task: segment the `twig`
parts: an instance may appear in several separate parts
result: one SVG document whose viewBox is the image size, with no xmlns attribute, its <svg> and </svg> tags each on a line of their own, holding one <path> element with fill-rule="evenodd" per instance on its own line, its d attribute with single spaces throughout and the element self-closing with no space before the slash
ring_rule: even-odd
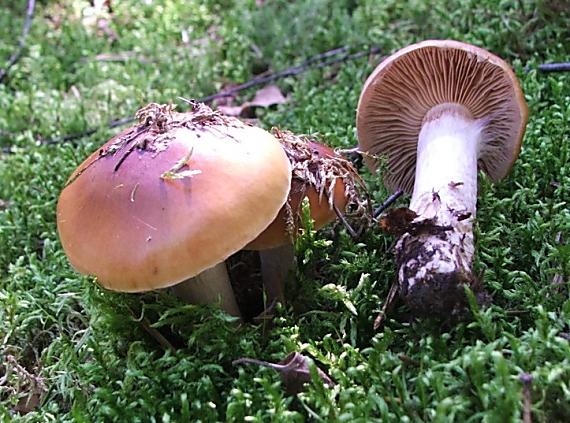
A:
<svg viewBox="0 0 570 423">
<path fill-rule="evenodd" d="M 344 215 L 338 208 L 334 203 L 333 205 L 333 209 L 335 213 L 339 219 L 345 227 L 353 239 L 357 239 L 359 235 L 352 227 L 348 221 L 346 219 Z"/>
<path fill-rule="evenodd" d="M 10 69 L 20 58 L 23 50 L 25 46 L 26 39 L 30 30 L 35 6 L 35 0 L 28 0 L 28 4 L 23 28 L 22 32 L 17 49 L 11 56 L 8 61 L 4 69 L 0 69 L 0 84 L 8 73 Z"/>
<path fill-rule="evenodd" d="M 351 48 L 348 46 L 344 46 L 342 47 L 341 47 L 324 52 L 308 58 L 301 63 L 301 65 L 309 65 L 314 62 L 319 61 L 338 54 L 345 53 Z"/>
<path fill-rule="evenodd" d="M 402 354 L 401 353 L 398 357 L 402 362 L 418 367 L 420 366 L 420 362 L 406 355 Z"/>
<path fill-rule="evenodd" d="M 384 211 L 390 206 L 403 194 L 403 190 L 398 190 L 387 198 L 384 203 L 374 210 L 373 216 L 374 218 L 378 218 L 381 214 Z"/>
<path fill-rule="evenodd" d="M 383 306 L 381 311 L 376 318 L 373 325 L 374 330 L 378 330 L 383 323 L 386 316 L 392 309 L 399 290 L 399 286 L 397 282 L 394 282 L 391 287 L 385 302 Z"/>
<path fill-rule="evenodd" d="M 174 346 L 155 328 L 153 328 L 148 320 L 144 315 L 139 318 L 129 306 L 126 306 L 129 312 L 132 316 L 135 321 L 139 322 L 144 330 L 164 348 L 165 350 L 169 350 L 174 353 L 176 350 Z"/>
<path fill-rule="evenodd" d="M 527 66 L 524 68 L 524 72 L 527 73 L 534 69 L 544 73 L 561 72 L 570 71 L 570 62 L 563 62 L 559 63 L 546 63 L 537 65 L 536 68 L 531 66 Z"/>
<path fill-rule="evenodd" d="M 531 409 L 532 405 L 531 392 L 531 386 L 533 379 L 532 375 L 525 373 L 520 373 L 519 379 L 523 385 L 523 423 L 532 423 Z"/>
<path fill-rule="evenodd" d="M 207 103 L 215 99 L 227 97 L 231 96 L 239 92 L 259 85 L 263 85 L 286 77 L 298 75 L 310 69 L 317 69 L 352 60 L 368 55 L 375 55 L 381 52 L 379 48 L 374 47 L 354 53 L 346 53 L 339 57 L 332 57 L 349 50 L 349 46 L 345 46 L 322 53 L 321 53 L 306 60 L 299 65 L 262 77 L 258 77 L 225 91 L 197 99 L 197 102 Z M 42 144 L 54 144 L 71 141 L 91 135 L 97 132 L 100 128 L 92 128 L 84 131 L 59 137 L 49 139 L 42 141 Z M 110 121 L 107 126 L 112 128 L 133 122 L 134 118 L 128 117 Z"/>
<path fill-rule="evenodd" d="M 34 410 L 40 405 L 48 390 L 43 378 L 40 376 L 29 372 L 28 370 L 18 363 L 17 359 L 12 355 L 7 354 L 5 358 L 4 365 L 5 371 L 4 375 L 0 380 L 0 387 L 4 386 L 3 390 L 8 392 L 8 396 L 12 395 L 20 397 L 14 408 L 18 413 L 25 414 Z M 10 377 L 13 373 L 18 381 L 13 384 L 10 383 Z M 10 386 L 15 384 L 17 386 Z"/>
<path fill-rule="evenodd" d="M 554 63 L 542 64 L 538 65 L 537 69 L 542 72 L 557 72 L 570 71 L 570 62 L 566 62 L 564 63 Z"/>
<path fill-rule="evenodd" d="M 289 68 L 279 72 L 262 77 L 255 78 L 245 83 L 236 86 L 228 90 L 205 97 L 199 100 L 201 102 L 209 102 L 215 99 L 227 97 L 231 96 L 239 92 L 259 85 L 263 85 L 289 76 L 295 76 L 312 68 L 317 69 L 338 63 L 356 59 L 368 55 L 378 54 L 381 49 L 374 47 L 367 50 L 345 55 L 327 60 L 318 61 L 339 53 L 344 48 L 332 50 L 321 54 L 307 60 L 300 65 Z M 314 62 L 318 62 L 317 64 L 313 66 Z"/>
<path fill-rule="evenodd" d="M 91 135 L 97 132 L 101 128 L 93 128 L 80 132 L 59 137 L 52 138 L 48 139 L 42 141 L 42 144 L 50 145 L 51 144 L 55 144 L 63 142 L 67 142 L 71 141 Z M 136 120 L 135 117 L 127 117 L 124 118 L 113 120 L 108 123 L 107 127 L 111 129 L 117 127 L 130 123 Z"/>
</svg>

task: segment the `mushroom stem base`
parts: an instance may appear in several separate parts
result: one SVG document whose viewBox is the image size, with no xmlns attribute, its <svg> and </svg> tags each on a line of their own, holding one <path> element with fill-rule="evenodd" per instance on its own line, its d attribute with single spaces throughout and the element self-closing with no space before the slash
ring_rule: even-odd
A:
<svg viewBox="0 0 570 423">
<path fill-rule="evenodd" d="M 202 272 L 196 276 L 171 287 L 171 291 L 177 296 L 183 300 L 191 304 L 211 304 L 221 301 L 221 307 L 229 314 L 233 316 L 241 317 L 241 313 L 237 304 L 228 274 L 225 262 L 222 262 Z"/>
<path fill-rule="evenodd" d="M 405 233 L 398 241 L 396 247 L 396 260 L 399 271 L 399 285 L 400 295 L 415 315 L 422 317 L 433 317 L 450 318 L 464 314 L 467 304 L 464 286 L 475 286 L 475 279 L 472 274 L 471 263 L 459 255 L 466 249 L 465 242 L 465 237 L 460 236 L 452 229 L 446 230 L 439 226 L 424 222 L 426 229 L 434 232 L 417 234 Z"/>
</svg>

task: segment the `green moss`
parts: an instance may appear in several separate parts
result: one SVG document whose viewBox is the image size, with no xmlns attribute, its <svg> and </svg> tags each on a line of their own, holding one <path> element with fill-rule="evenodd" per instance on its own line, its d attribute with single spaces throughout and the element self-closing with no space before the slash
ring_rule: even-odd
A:
<svg viewBox="0 0 570 423">
<path fill-rule="evenodd" d="M 30 392 L 23 386 L 18 395 L 9 389 L 22 382 L 13 373 L 0 388 L 0 413 L 5 421 L 351 421 L 520 421 L 522 414 L 522 371 L 532 375 L 533 419 L 546 422 L 570 421 L 569 265 L 570 261 L 570 73 L 544 74 L 534 70 L 539 63 L 569 60 L 570 12 L 564 1 L 405 1 L 267 1 L 259 7 L 255 1 L 116 1 L 109 29 L 115 35 L 100 35 L 81 21 L 90 2 L 70 0 L 60 2 L 39 2 L 24 54 L 0 88 L 0 147 L 13 150 L 0 158 L 0 358 L 13 354 L 24 368 L 44 379 L 48 391 L 42 403 L 26 415 L 11 415 L 15 403 Z M 130 115 L 147 102 L 163 103 L 210 94 L 229 84 L 243 82 L 264 69 L 279 70 L 301 62 L 309 56 L 343 45 L 380 47 L 385 53 L 425 38 L 455 38 L 486 47 L 512 63 L 520 77 L 530 109 L 530 119 L 520 158 L 508 179 L 494 186 L 482 176 L 477 217 L 477 267 L 494 299 L 491 308 L 475 310 L 472 320 L 447 328 L 432 322 L 408 321 L 406 308 L 397 308 L 378 333 L 371 328 L 396 275 L 391 248 L 393 239 L 374 228 L 355 244 L 341 227 L 307 233 L 298 246 L 298 282 L 289 307 L 279 307 L 273 329 L 238 325 L 216 308 L 183 305 L 165 294 L 121 295 L 103 291 L 71 269 L 58 241 L 55 220 L 55 203 L 69 173 L 117 130 L 106 129 L 72 143 L 42 146 L 40 140 L 106 124 L 111 119 Z M 336 147 L 355 145 L 355 111 L 361 86 L 379 59 L 375 57 L 341 64 L 277 82 L 290 97 L 289 103 L 259 113 L 263 127 L 277 126 L 300 133 L 320 132 Z M 329 391 L 316 378 L 305 393 L 290 397 L 283 392 L 279 376 L 268 368 L 232 367 L 232 360 L 243 356 L 278 361 L 295 349 L 315 359 L 339 385 Z M 16 45 L 27 1 L 0 2 L 0 64 L 4 63 Z M 136 319 L 144 310 L 144 317 L 167 335 L 177 352 L 165 352 Z M 377 177 L 364 172 L 374 200 L 380 203 L 388 194 Z M 129 57 L 112 62 L 97 60 L 97 54 L 124 55 Z"/>
</svg>

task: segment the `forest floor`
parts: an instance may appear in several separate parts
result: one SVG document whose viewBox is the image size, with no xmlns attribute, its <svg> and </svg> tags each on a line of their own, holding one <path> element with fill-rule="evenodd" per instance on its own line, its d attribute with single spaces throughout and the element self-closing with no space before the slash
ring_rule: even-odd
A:
<svg viewBox="0 0 570 423">
<path fill-rule="evenodd" d="M 570 60 L 570 7 L 567 1 L 441 0 L 432 2 L 390 0 L 216 1 L 132 0 L 111 2 L 112 9 L 92 7 L 86 0 L 38 1 L 22 55 L 0 84 L 0 414 L 4 421 L 342 421 L 353 422 L 386 421 L 495 422 L 520 421 L 528 411 L 534 422 L 570 422 L 570 73 L 538 72 L 537 65 Z M 185 306 L 166 293 L 118 294 L 104 290 L 71 268 L 58 240 L 55 209 L 59 193 L 76 166 L 120 129 L 107 127 L 109 121 L 129 117 L 148 102 L 175 103 L 181 111 L 188 107 L 176 97 L 201 98 L 242 83 L 265 72 L 279 72 L 326 51 L 346 46 L 336 57 L 374 47 L 381 53 L 345 60 L 273 81 L 287 99 L 251 114 L 263 128 L 278 127 L 300 133 L 319 133 L 332 146 L 346 148 L 356 145 L 355 112 L 362 84 L 383 56 L 409 44 L 429 38 L 462 40 L 490 50 L 510 63 L 521 81 L 531 116 L 519 158 L 508 178 L 494 185 L 481 173 L 476 224 L 476 268 L 493 300 L 486 309 L 473 306 L 471 319 L 453 324 L 411 319 L 405 306 L 398 305 L 378 331 L 372 326 L 396 277 L 392 237 L 374 226 L 355 243 L 342 227 L 330 226 L 316 233 L 307 232 L 297 244 L 297 289 L 290 291 L 288 305 L 277 308 L 273 328 L 237 323 L 215 306 Z M 309 357 L 336 382 L 333 388 L 326 387 L 315 372 L 304 393 L 288 394 L 275 370 L 256 366 L 233 366 L 232 361 L 244 357 L 278 362 L 294 351 Z M 17 48 L 28 1 L 0 1 L 0 68 Z M 389 194 L 379 176 L 362 169 L 375 203 L 381 203 Z M 213 104 L 238 106 L 253 98 L 262 85 Z M 147 324 L 161 331 L 176 347 L 166 349 L 149 334 Z M 65 136 L 95 128 L 91 135 L 70 139 Z M 410 198 L 404 197 L 396 204 L 406 206 Z"/>
</svg>

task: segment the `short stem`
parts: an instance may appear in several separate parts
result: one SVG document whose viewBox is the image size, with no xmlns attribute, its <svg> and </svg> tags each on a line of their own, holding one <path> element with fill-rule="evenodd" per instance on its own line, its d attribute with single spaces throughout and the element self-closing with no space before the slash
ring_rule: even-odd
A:
<svg viewBox="0 0 570 423">
<path fill-rule="evenodd" d="M 259 251 L 260 256 L 262 277 L 267 296 L 270 303 L 276 300 L 282 302 L 284 301 L 284 290 L 286 281 L 288 276 L 294 267 L 295 259 L 294 248 L 292 243 L 288 243 L 281 246 L 269 249 Z"/>
<path fill-rule="evenodd" d="M 198 275 L 174 286 L 171 289 L 174 294 L 185 301 L 191 304 L 208 304 L 215 303 L 221 300 L 221 306 L 227 313 L 234 316 L 241 317 L 240 311 L 236 301 L 227 270 L 225 262 L 222 262 L 202 272 Z"/>
<path fill-rule="evenodd" d="M 472 283 L 471 267 L 474 254 L 472 220 L 476 212 L 478 144 L 482 125 L 469 117 L 468 112 L 456 105 L 444 105 L 433 109 L 427 116 L 419 136 L 415 184 L 410 206 L 418 215 L 414 222 L 430 223 L 417 233 L 407 232 L 400 238 L 396 247 L 399 270 L 400 290 L 407 303 L 420 314 L 449 314 L 464 305 L 463 285 Z"/>
</svg>

